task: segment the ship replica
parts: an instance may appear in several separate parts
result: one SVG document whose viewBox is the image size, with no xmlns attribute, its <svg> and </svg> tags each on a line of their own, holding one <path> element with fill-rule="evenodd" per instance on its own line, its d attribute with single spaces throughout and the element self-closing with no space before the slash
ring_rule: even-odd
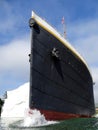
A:
<svg viewBox="0 0 98 130">
<path fill-rule="evenodd" d="M 93 93 L 93 83 L 91 74 L 85 61 L 77 51 L 73 48 L 71 44 L 69 44 L 67 40 L 60 35 L 57 31 L 44 20 L 37 15 L 33 12 L 32 11 L 32 16 L 29 22 L 29 25 L 31 29 L 31 44 L 30 65 L 30 94 L 29 105 L 30 109 L 36 109 L 40 111 L 45 117 L 48 120 L 62 120 L 71 118 L 82 117 L 92 117 L 92 116 L 95 112 L 94 98 Z"/>
</svg>

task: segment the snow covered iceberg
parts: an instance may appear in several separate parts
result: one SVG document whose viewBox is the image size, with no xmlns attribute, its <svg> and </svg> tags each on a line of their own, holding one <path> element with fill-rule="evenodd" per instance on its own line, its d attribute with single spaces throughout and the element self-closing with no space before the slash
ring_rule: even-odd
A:
<svg viewBox="0 0 98 130">
<path fill-rule="evenodd" d="M 29 83 L 25 83 L 25 84 L 19 87 L 18 88 L 11 91 L 7 91 L 7 99 L 6 97 L 4 105 L 2 109 L 1 117 L 24 117 L 25 112 L 29 107 Z"/>
</svg>

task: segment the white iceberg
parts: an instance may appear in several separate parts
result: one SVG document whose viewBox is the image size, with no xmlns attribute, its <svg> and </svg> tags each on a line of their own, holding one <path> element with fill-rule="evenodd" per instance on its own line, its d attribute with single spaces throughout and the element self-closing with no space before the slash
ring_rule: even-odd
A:
<svg viewBox="0 0 98 130">
<path fill-rule="evenodd" d="M 25 83 L 25 84 L 21 86 L 16 89 L 11 91 L 7 91 L 7 99 L 6 97 L 4 105 L 2 109 L 1 117 L 12 117 L 14 118 L 19 117 L 24 118 L 25 110 L 29 108 L 29 83 Z"/>
<path fill-rule="evenodd" d="M 41 114 L 40 111 L 36 110 L 37 109 L 33 110 L 30 110 L 29 107 L 29 83 L 25 83 L 25 84 L 21 86 L 16 89 L 11 91 L 7 91 L 7 99 L 6 97 L 5 101 L 2 111 L 1 115 L 2 119 L 6 119 L 7 118 L 7 120 L 8 124 L 12 123 L 14 121 L 18 120 L 22 119 L 21 123 L 19 124 L 17 124 L 21 127 L 33 127 L 47 125 L 53 124 L 58 122 L 52 121 L 47 121 L 44 116 L 44 115 Z M 10 121 L 8 122 L 9 119 L 8 118 L 10 118 Z M 4 121 L 6 120 L 1 120 Z M 13 119 L 14 117 L 14 120 Z"/>
</svg>

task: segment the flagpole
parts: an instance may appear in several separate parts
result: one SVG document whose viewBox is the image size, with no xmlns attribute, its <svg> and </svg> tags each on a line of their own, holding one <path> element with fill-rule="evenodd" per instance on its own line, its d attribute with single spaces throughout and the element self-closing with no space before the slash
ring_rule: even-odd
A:
<svg viewBox="0 0 98 130">
<path fill-rule="evenodd" d="M 64 22 L 63 26 L 63 30 L 64 28 L 63 32 L 64 34 L 63 33 L 65 39 L 66 37 L 66 27 Z"/>
<path fill-rule="evenodd" d="M 63 37 L 66 38 L 66 29 L 64 16 L 63 16 L 62 20 L 63 30 Z"/>
</svg>

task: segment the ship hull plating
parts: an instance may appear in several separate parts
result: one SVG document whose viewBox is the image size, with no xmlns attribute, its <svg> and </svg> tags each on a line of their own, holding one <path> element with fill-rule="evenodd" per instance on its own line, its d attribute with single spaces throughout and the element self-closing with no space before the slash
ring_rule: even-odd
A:
<svg viewBox="0 0 98 130">
<path fill-rule="evenodd" d="M 87 67 L 78 57 L 74 55 L 74 53 L 59 40 L 42 27 L 39 25 L 34 21 L 32 22 L 34 22 L 32 26 L 31 27 L 32 34 L 31 39 L 31 45 L 30 66 L 30 100 L 29 105 L 31 109 L 36 109 L 40 110 L 42 114 L 44 114 L 47 119 L 50 120 L 62 120 L 67 118 L 78 117 L 88 117 L 92 116 L 95 112 L 93 94 L 93 87 L 92 78 Z"/>
</svg>

